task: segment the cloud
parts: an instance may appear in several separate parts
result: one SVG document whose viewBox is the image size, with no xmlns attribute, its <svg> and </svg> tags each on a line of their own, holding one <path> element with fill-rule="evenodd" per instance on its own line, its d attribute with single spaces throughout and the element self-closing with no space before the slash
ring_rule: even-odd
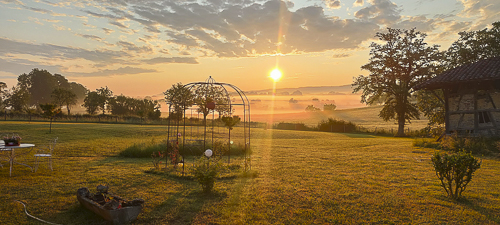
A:
<svg viewBox="0 0 500 225">
<path fill-rule="evenodd" d="M 113 32 L 114 32 L 114 30 L 106 28 L 102 28 L 102 31 L 103 29 L 105 33 L 109 35 L 110 34 Z"/>
<path fill-rule="evenodd" d="M 158 72 L 157 70 L 151 69 L 146 69 L 134 67 L 130 67 L 129 66 L 125 67 L 121 67 L 117 69 L 107 69 L 89 73 L 66 72 L 65 73 L 65 74 L 70 76 L 85 77 L 98 77 L 106 76 L 127 75 L 134 74 L 149 73 Z"/>
<path fill-rule="evenodd" d="M 332 58 L 346 58 L 351 56 L 353 54 L 347 53 L 338 53 L 340 54 L 336 54 L 332 55 Z"/>
<path fill-rule="evenodd" d="M 148 46 L 144 46 L 140 47 L 130 42 L 123 41 L 119 41 L 118 43 L 117 41 L 117 45 L 122 47 L 123 50 L 127 52 L 145 53 L 150 53 L 152 52 L 152 48 Z"/>
<path fill-rule="evenodd" d="M 92 40 L 98 41 L 102 41 L 103 39 L 95 35 L 78 34 L 77 34 L 79 36 Z"/>
<path fill-rule="evenodd" d="M 475 26 L 470 29 L 472 30 L 477 30 L 485 28 L 487 26 L 489 26 L 494 22 L 498 21 L 500 17 L 500 4 L 498 4 L 498 0 L 461 0 L 464 7 L 463 11 L 460 14 L 461 16 L 469 18 L 472 17 L 479 16 L 479 20 Z"/>
<path fill-rule="evenodd" d="M 353 4 L 354 8 L 355 7 L 363 6 L 364 4 L 364 0 L 356 0 Z"/>
<path fill-rule="evenodd" d="M 328 8 L 337 9 L 341 8 L 341 4 L 340 0 L 324 0 L 324 2 Z"/>
<path fill-rule="evenodd" d="M 77 59 L 83 59 L 95 62 L 106 62 L 107 64 L 120 63 L 127 63 L 120 58 L 131 56 L 127 53 L 122 51 L 100 50 L 89 50 L 80 48 L 68 47 L 50 44 L 37 44 L 12 40 L 0 37 L 0 51 L 0 55 L 15 54 L 23 54 L 51 58 L 66 60 Z"/>
<path fill-rule="evenodd" d="M 195 58 L 189 57 L 173 57 L 169 58 L 163 57 L 158 57 L 150 59 L 144 60 L 141 61 L 147 64 L 160 64 L 177 63 L 196 64 L 198 64 L 198 62 Z"/>
<path fill-rule="evenodd" d="M 372 5 L 361 9 L 354 14 L 356 18 L 366 21 L 373 21 L 378 24 L 391 25 L 395 23 L 401 19 L 400 13 L 401 9 L 397 5 L 393 3 L 389 0 L 372 0 L 368 2 Z"/>
</svg>

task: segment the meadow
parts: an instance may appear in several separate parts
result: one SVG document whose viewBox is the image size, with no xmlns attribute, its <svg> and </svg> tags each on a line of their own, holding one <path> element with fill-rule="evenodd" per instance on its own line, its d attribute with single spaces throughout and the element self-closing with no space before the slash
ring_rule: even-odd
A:
<svg viewBox="0 0 500 225">
<path fill-rule="evenodd" d="M 146 201 L 143 211 L 133 224 L 410 224 L 500 224 L 500 163 L 498 158 L 478 156 L 482 161 L 482 166 L 475 174 L 461 201 L 455 201 L 448 199 L 437 178 L 430 161 L 433 149 L 411 147 L 414 139 L 375 136 L 367 134 L 350 134 L 304 131 L 288 131 L 256 128 L 252 128 L 252 171 L 257 177 L 242 176 L 238 171 L 227 174 L 217 181 L 214 191 L 208 195 L 203 193 L 199 184 L 193 180 L 163 172 L 153 172 L 150 158 L 126 158 L 118 156 L 120 152 L 137 143 L 155 143 L 166 139 L 166 126 L 135 125 L 129 124 L 53 123 L 52 134 L 48 134 L 48 122 L 20 122 L 0 121 L 0 133 L 19 133 L 23 138 L 23 142 L 43 145 L 48 138 L 59 137 L 59 143 L 56 149 L 53 172 L 43 164 L 35 174 L 28 168 L 16 164 L 11 178 L 5 162 L 0 170 L 0 220 L 2 224 L 43 224 L 26 216 L 22 205 L 13 200 L 20 200 L 27 203 L 30 214 L 50 222 L 61 224 L 107 224 L 103 220 L 81 206 L 76 199 L 76 189 L 87 186 L 92 192 L 98 184 L 108 184 L 112 192 L 128 199 L 141 198 Z M 27 155 L 19 159 L 32 163 L 33 155 Z M 235 158 L 234 164 L 242 163 L 241 158 Z"/>
</svg>

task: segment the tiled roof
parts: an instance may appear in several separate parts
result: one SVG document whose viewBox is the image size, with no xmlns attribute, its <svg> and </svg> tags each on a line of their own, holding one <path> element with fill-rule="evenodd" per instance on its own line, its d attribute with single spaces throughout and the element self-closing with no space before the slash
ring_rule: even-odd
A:
<svg viewBox="0 0 500 225">
<path fill-rule="evenodd" d="M 468 82 L 485 81 L 500 80 L 500 57 L 495 57 L 476 62 L 471 64 L 464 65 L 448 70 L 437 76 L 417 86 L 416 89 L 439 89 L 454 84 Z"/>
</svg>

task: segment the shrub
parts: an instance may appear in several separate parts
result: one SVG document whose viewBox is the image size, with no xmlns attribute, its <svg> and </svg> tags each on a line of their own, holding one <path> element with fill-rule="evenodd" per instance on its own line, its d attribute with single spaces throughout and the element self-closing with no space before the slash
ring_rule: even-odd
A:
<svg viewBox="0 0 500 225">
<path fill-rule="evenodd" d="M 441 142 L 441 145 L 443 149 L 455 152 L 462 150 L 476 154 L 482 154 L 489 155 L 493 153 L 498 153 L 498 138 L 478 137 L 459 137 L 456 133 L 450 136 L 445 136 Z"/>
<path fill-rule="evenodd" d="M 196 161 L 194 166 L 192 167 L 192 171 L 193 175 L 200 185 L 202 186 L 203 192 L 207 193 L 211 192 L 214 186 L 216 180 L 220 175 L 223 169 L 223 165 L 220 161 L 216 160 L 207 159 L 206 157 L 202 156 Z"/>
<path fill-rule="evenodd" d="M 332 118 L 328 118 L 328 120 L 324 120 L 318 123 L 318 127 L 317 127 L 319 131 L 334 132 L 346 132 L 348 133 L 356 131 L 356 125 L 351 122 L 347 122 L 343 120 L 337 120 Z"/>
<path fill-rule="evenodd" d="M 127 148 L 121 152 L 118 154 L 123 157 L 136 158 L 147 158 L 151 157 L 152 154 L 158 152 L 165 152 L 166 148 L 166 143 L 161 142 L 163 143 L 152 143 L 148 144 L 144 143 L 139 144 L 135 144 Z"/>
<path fill-rule="evenodd" d="M 273 127 L 274 129 L 291 130 L 303 130 L 301 131 L 309 130 L 309 129 L 305 124 L 301 123 L 289 123 L 281 122 L 279 123 L 274 125 Z"/>
<path fill-rule="evenodd" d="M 433 139 L 424 138 L 420 138 L 418 139 L 414 139 L 413 142 L 413 146 L 417 147 L 430 148 L 439 149 L 441 148 L 441 144 L 439 142 L 433 141 L 431 140 Z"/>
<path fill-rule="evenodd" d="M 471 153 L 466 153 L 462 151 L 450 155 L 446 154 L 441 155 L 439 152 L 435 152 L 431 159 L 437 176 L 441 181 L 441 185 L 445 190 L 450 198 L 457 200 L 461 197 L 462 192 L 466 189 L 466 187 L 472 179 L 472 175 L 476 170 L 480 168 L 481 163 L 477 159 L 473 157 Z"/>
</svg>

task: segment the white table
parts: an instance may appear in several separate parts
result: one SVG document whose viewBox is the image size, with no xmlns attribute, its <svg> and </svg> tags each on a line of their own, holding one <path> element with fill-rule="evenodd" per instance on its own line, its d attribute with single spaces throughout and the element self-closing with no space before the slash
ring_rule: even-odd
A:
<svg viewBox="0 0 500 225">
<path fill-rule="evenodd" d="M 0 152 L 7 152 L 9 153 L 8 160 L 5 161 L 9 161 L 10 167 L 9 175 L 11 176 L 13 165 L 14 163 L 22 165 L 29 167 L 32 171 L 33 173 L 33 167 L 30 166 L 26 164 L 18 162 L 15 160 L 16 156 L 19 156 L 27 154 L 32 151 L 32 150 L 35 145 L 33 144 L 25 144 L 23 143 L 18 146 L 7 146 L 2 142 L 0 142 Z M 16 154 L 16 150 L 19 149 L 24 149 L 28 150 L 29 148 L 29 151 L 24 151 L 20 154 Z"/>
</svg>

